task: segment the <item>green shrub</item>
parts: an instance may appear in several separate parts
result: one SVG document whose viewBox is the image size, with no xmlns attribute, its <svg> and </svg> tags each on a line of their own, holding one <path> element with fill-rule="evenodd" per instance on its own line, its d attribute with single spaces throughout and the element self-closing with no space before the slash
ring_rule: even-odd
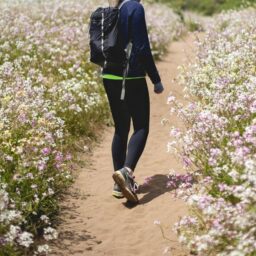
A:
<svg viewBox="0 0 256 256">
<path fill-rule="evenodd" d="M 205 15 L 211 15 L 215 13 L 221 12 L 223 10 L 234 9 L 246 5 L 246 6 L 255 4 L 255 0 L 245 0 L 247 1 L 241 0 L 176 0 L 178 1 L 172 0 L 156 0 L 159 2 L 164 2 L 166 3 L 176 10 L 176 12 L 179 12 L 183 10 L 190 10 L 195 11 L 201 13 Z"/>
</svg>

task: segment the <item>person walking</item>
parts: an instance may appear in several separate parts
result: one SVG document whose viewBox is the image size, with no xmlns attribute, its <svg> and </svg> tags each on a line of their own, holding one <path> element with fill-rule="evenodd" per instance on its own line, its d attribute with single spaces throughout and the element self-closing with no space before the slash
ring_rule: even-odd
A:
<svg viewBox="0 0 256 256">
<path fill-rule="evenodd" d="M 152 55 L 147 29 L 144 7 L 139 0 L 112 0 L 108 4 L 117 6 L 123 4 L 120 10 L 120 15 L 118 24 L 122 43 L 125 49 L 130 41 L 132 46 L 125 84 L 125 95 L 124 100 L 119 99 L 122 91 L 123 69 L 122 65 L 105 65 L 102 69 L 103 84 L 107 95 L 109 104 L 114 122 L 115 129 L 112 144 L 112 157 L 114 169 L 113 178 L 115 182 L 112 195 L 119 199 L 125 197 L 129 201 L 138 203 L 138 198 L 136 194 L 136 188 L 138 185 L 134 179 L 133 173 L 145 147 L 149 131 L 150 111 L 150 102 L 147 84 L 145 77 L 147 73 L 154 86 L 154 92 L 158 94 L 164 90 L 161 80 Z M 134 131 L 128 143 L 128 136 L 130 129 L 131 119 Z"/>
</svg>

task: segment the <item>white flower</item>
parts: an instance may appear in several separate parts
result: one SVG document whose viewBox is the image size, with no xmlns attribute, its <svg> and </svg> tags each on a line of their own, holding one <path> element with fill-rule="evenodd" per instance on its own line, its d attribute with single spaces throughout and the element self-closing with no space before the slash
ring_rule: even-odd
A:
<svg viewBox="0 0 256 256">
<path fill-rule="evenodd" d="M 18 236 L 21 230 L 19 226 L 17 226 L 11 225 L 9 231 L 5 236 L 7 242 L 11 242 L 12 243 Z"/>
<path fill-rule="evenodd" d="M 254 160 L 250 159 L 249 159 L 245 161 L 245 167 L 249 170 L 254 170 L 256 166 L 256 164 Z"/>
<path fill-rule="evenodd" d="M 44 237 L 47 241 L 55 239 L 57 239 L 58 235 L 57 231 L 53 228 L 49 227 L 48 228 L 44 228 Z"/>
<path fill-rule="evenodd" d="M 23 246 L 27 248 L 33 243 L 33 234 L 26 232 L 24 232 L 20 234 L 18 238 L 18 243 Z"/>
<path fill-rule="evenodd" d="M 9 223 L 14 220 L 17 220 L 21 218 L 21 213 L 15 210 L 5 210 L 7 211 L 2 211 L 0 215 L 0 222 L 4 222 Z"/>
<path fill-rule="evenodd" d="M 46 254 L 51 251 L 49 247 L 49 245 L 45 244 L 46 245 L 42 245 L 38 246 L 37 251 L 39 253 L 46 253 Z"/>
<path fill-rule="evenodd" d="M 235 251 L 230 252 L 229 256 L 245 256 L 246 254 L 246 253 L 239 251 L 235 250 Z"/>
<path fill-rule="evenodd" d="M 194 203 L 199 201 L 200 198 L 201 197 L 195 194 L 194 194 L 190 196 L 187 202 L 188 202 L 189 205 L 195 204 Z"/>
<path fill-rule="evenodd" d="M 178 241 L 181 243 L 186 243 L 187 242 L 187 238 L 185 236 L 181 235 L 178 237 Z"/>
<path fill-rule="evenodd" d="M 45 222 L 43 223 L 49 223 L 49 217 L 45 215 L 43 215 L 39 218 L 43 221 Z"/>
<path fill-rule="evenodd" d="M 50 188 L 48 188 L 48 195 L 53 195 L 54 193 L 54 191 Z"/>
</svg>

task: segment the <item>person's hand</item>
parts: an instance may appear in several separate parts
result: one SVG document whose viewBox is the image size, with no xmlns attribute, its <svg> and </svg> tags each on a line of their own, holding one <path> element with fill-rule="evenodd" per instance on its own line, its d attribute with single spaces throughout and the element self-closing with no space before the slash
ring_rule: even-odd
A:
<svg viewBox="0 0 256 256">
<path fill-rule="evenodd" d="M 161 81 L 155 84 L 154 85 L 154 92 L 158 94 L 162 93 L 164 89 L 163 85 L 162 85 Z"/>
</svg>

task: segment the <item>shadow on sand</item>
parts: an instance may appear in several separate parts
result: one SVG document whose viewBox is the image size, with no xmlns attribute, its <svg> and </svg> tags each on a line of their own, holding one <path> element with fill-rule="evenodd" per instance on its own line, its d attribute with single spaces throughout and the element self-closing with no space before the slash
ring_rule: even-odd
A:
<svg viewBox="0 0 256 256">
<path fill-rule="evenodd" d="M 146 183 L 145 181 L 144 184 L 140 185 L 138 190 L 137 195 L 144 194 L 142 198 L 139 200 L 139 204 L 144 204 L 148 203 L 158 197 L 166 193 L 166 192 L 170 192 L 175 190 L 175 188 L 184 183 L 189 184 L 184 180 L 188 178 L 189 178 L 186 174 L 184 175 L 181 174 L 177 176 L 167 175 L 161 174 L 157 174 L 155 175 L 150 177 L 146 179 Z M 134 208 L 137 204 L 133 204 L 129 202 L 125 202 L 127 203 L 122 203 L 128 208 Z M 191 178 L 189 182 L 191 185 L 196 182 L 194 181 L 191 175 Z M 168 186 L 168 184 L 172 179 L 172 186 Z"/>
<path fill-rule="evenodd" d="M 61 202 L 60 207 L 60 213 L 56 216 L 54 224 L 58 227 L 58 238 L 50 242 L 49 243 L 51 247 L 52 251 L 50 254 L 52 256 L 63 256 L 77 254 L 82 255 L 86 255 L 86 251 L 90 251 L 93 250 L 94 245 L 102 243 L 102 241 L 98 240 L 97 237 L 92 234 L 84 228 L 87 219 L 83 219 L 78 211 L 79 205 L 74 201 L 79 200 L 85 200 L 92 195 L 82 193 L 79 189 L 71 188 L 65 192 L 64 191 L 59 200 Z M 82 246 L 83 250 L 79 248 L 78 244 L 84 244 L 85 242 L 86 246 Z M 73 223 L 77 223 L 78 228 L 74 228 Z M 74 242 L 77 246 L 71 246 Z"/>
<path fill-rule="evenodd" d="M 159 174 L 157 174 L 149 178 L 151 179 L 149 180 L 150 181 L 139 186 L 139 190 L 138 190 L 137 194 L 144 194 L 142 198 L 140 200 L 140 204 L 144 204 L 148 203 L 154 199 L 162 195 L 167 192 L 174 190 L 173 188 L 169 187 L 167 187 L 167 184 L 169 180 L 167 175 Z"/>
<path fill-rule="evenodd" d="M 140 185 L 139 188 L 137 192 L 138 195 L 143 194 L 144 194 L 142 198 L 139 200 L 139 204 L 145 204 L 166 193 L 166 192 L 170 192 L 174 190 L 174 188 L 167 185 L 170 180 L 170 178 L 168 178 L 168 175 L 160 174 L 156 174 L 156 175 L 149 177 L 144 184 Z M 128 201 L 122 204 L 124 205 L 124 206 L 130 209 L 131 209 L 139 205 Z M 177 180 L 174 186 L 178 186 L 178 182 L 179 184 L 183 183 Z"/>
</svg>

